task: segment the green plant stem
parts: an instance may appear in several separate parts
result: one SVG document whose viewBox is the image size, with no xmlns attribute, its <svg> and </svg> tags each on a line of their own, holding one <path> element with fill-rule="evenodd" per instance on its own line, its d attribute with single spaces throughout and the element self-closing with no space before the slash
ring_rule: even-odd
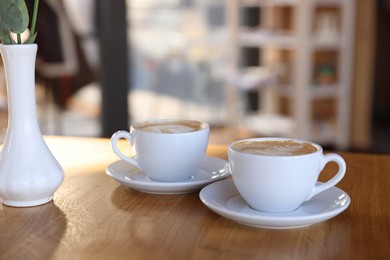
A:
<svg viewBox="0 0 390 260">
<path fill-rule="evenodd" d="M 35 34 L 36 27 L 36 23 L 38 11 L 39 0 L 35 0 L 34 3 L 33 15 L 32 19 L 31 28 L 31 33 L 32 35 Z"/>
<path fill-rule="evenodd" d="M 19 32 L 17 35 L 17 43 L 19 44 L 23 43 L 21 41 L 21 35 Z"/>
</svg>

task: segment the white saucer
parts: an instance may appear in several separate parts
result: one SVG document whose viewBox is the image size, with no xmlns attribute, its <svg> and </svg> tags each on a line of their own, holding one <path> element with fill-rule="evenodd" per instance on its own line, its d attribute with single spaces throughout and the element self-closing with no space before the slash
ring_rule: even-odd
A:
<svg viewBox="0 0 390 260">
<path fill-rule="evenodd" d="M 308 201 L 302 204 L 300 208 L 292 212 L 284 213 L 269 213 L 253 210 L 242 198 L 235 187 L 232 179 L 227 179 L 209 185 L 203 188 L 200 193 L 200 199 L 209 209 L 222 216 L 242 224 L 255 227 L 281 229 L 297 228 L 307 226 L 330 219 L 344 211 L 350 205 L 350 198 L 347 193 L 336 187 L 333 187 L 317 195 Z"/>
<path fill-rule="evenodd" d="M 159 194 L 176 194 L 189 193 L 198 191 L 206 185 L 212 182 L 223 179 L 230 175 L 230 173 L 227 161 L 219 158 L 206 156 L 196 173 L 188 180 L 177 182 L 160 182 L 148 178 L 143 171 L 129 163 L 122 160 L 117 161 L 109 165 L 106 169 L 106 173 L 115 180 L 127 187 L 146 193 Z"/>
</svg>

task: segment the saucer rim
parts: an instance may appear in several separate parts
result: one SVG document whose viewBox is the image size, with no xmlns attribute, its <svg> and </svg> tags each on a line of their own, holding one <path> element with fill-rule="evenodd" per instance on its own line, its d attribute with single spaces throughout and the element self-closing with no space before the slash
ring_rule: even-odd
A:
<svg viewBox="0 0 390 260">
<path fill-rule="evenodd" d="M 335 190 L 339 193 L 342 193 L 346 195 L 346 203 L 343 205 L 331 211 L 325 212 L 302 216 L 296 215 L 289 215 L 294 212 L 278 213 L 272 213 L 257 211 L 250 208 L 242 198 L 234 185 L 233 181 L 230 177 L 229 179 L 223 180 L 209 184 L 200 191 L 199 196 L 202 202 L 211 210 L 217 214 L 236 222 L 245 225 L 259 228 L 282 229 L 287 229 L 298 228 L 308 226 L 328 220 L 338 215 L 347 209 L 351 202 L 350 196 L 346 192 L 335 186 L 326 191 Z M 223 202 L 225 203 L 239 196 L 243 203 L 249 207 L 251 213 L 234 211 L 225 206 L 225 204 L 218 203 L 215 201 L 209 200 L 205 194 L 208 190 L 214 188 L 214 189 L 221 188 L 216 185 L 231 185 L 229 191 L 226 187 L 223 194 L 221 191 L 220 196 L 224 197 Z M 321 193 L 311 199 L 319 198 Z"/>
<path fill-rule="evenodd" d="M 199 190 L 203 188 L 210 183 L 224 179 L 231 175 L 227 160 L 218 157 L 206 155 L 204 160 L 202 163 L 208 163 L 204 161 L 207 160 L 211 160 L 213 163 L 219 161 L 225 164 L 223 168 L 219 167 L 215 170 L 219 172 L 218 176 L 213 179 L 210 171 L 201 166 L 197 169 L 203 171 L 210 175 L 210 177 L 196 180 L 191 179 L 196 173 L 187 180 L 175 182 L 162 182 L 151 179 L 149 179 L 143 171 L 135 166 L 123 160 L 118 160 L 111 163 L 106 167 L 106 174 L 122 185 L 132 189 L 147 193 L 154 194 L 178 194 L 191 193 Z M 125 172 L 129 174 L 137 172 L 145 177 L 145 181 L 126 179 L 122 177 L 117 176 L 112 169 L 113 165 L 122 164 L 129 168 L 127 172 Z"/>
</svg>

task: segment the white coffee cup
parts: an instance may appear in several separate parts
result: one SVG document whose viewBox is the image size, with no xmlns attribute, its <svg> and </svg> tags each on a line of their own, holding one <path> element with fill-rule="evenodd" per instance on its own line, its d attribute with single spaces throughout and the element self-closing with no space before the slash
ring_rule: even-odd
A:
<svg viewBox="0 0 390 260">
<path fill-rule="evenodd" d="M 159 181 L 172 182 L 182 181 L 190 178 L 196 171 L 204 158 L 208 143 L 209 131 L 209 126 L 206 122 L 190 120 L 168 119 L 156 119 L 153 120 L 134 122 L 130 128 L 130 132 L 122 130 L 114 133 L 111 139 L 112 147 L 113 151 L 122 159 L 130 163 L 144 171 L 149 178 Z M 127 139 L 130 144 L 134 149 L 136 156 L 132 157 L 127 156 L 120 151 L 117 146 L 118 139 Z"/>
<path fill-rule="evenodd" d="M 234 184 L 242 197 L 253 209 L 260 211 L 277 213 L 294 211 L 304 202 L 308 200 L 317 194 L 336 185 L 344 176 L 346 171 L 346 165 L 344 159 L 340 156 L 334 153 L 324 154 L 321 146 L 314 143 L 296 139 L 278 138 L 255 138 L 238 141 L 229 145 L 228 150 L 229 163 Z M 300 148 L 305 143 L 315 151 L 298 155 L 291 155 L 275 152 L 269 151 L 267 147 L 255 147 L 258 146 L 265 146 L 274 144 L 283 146 L 275 149 L 284 150 L 289 142 L 291 144 L 289 149 L 297 143 Z M 327 163 L 332 161 L 338 164 L 338 171 L 331 179 L 324 183 L 317 183 L 319 175 Z M 264 150 L 259 152 L 256 149 Z M 252 149 L 250 145 L 254 145 Z"/>
</svg>

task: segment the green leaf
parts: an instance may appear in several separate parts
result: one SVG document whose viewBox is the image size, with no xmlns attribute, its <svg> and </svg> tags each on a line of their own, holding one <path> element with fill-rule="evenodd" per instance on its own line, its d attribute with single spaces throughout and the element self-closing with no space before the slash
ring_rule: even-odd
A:
<svg viewBox="0 0 390 260">
<path fill-rule="evenodd" d="M 7 44 L 10 41 L 9 36 L 9 32 L 19 33 L 23 33 L 27 28 L 29 20 L 28 11 L 24 0 L 0 0 L 0 36 L 2 41 Z"/>
<path fill-rule="evenodd" d="M 24 43 L 26 44 L 30 44 L 34 43 L 37 35 L 37 32 L 34 33 L 36 34 L 30 35 L 30 36 Z"/>
<path fill-rule="evenodd" d="M 0 38 L 3 44 L 12 44 L 10 37 L 9 38 L 9 33 L 7 32 L 3 33 L 5 32 L 0 32 Z"/>
</svg>

